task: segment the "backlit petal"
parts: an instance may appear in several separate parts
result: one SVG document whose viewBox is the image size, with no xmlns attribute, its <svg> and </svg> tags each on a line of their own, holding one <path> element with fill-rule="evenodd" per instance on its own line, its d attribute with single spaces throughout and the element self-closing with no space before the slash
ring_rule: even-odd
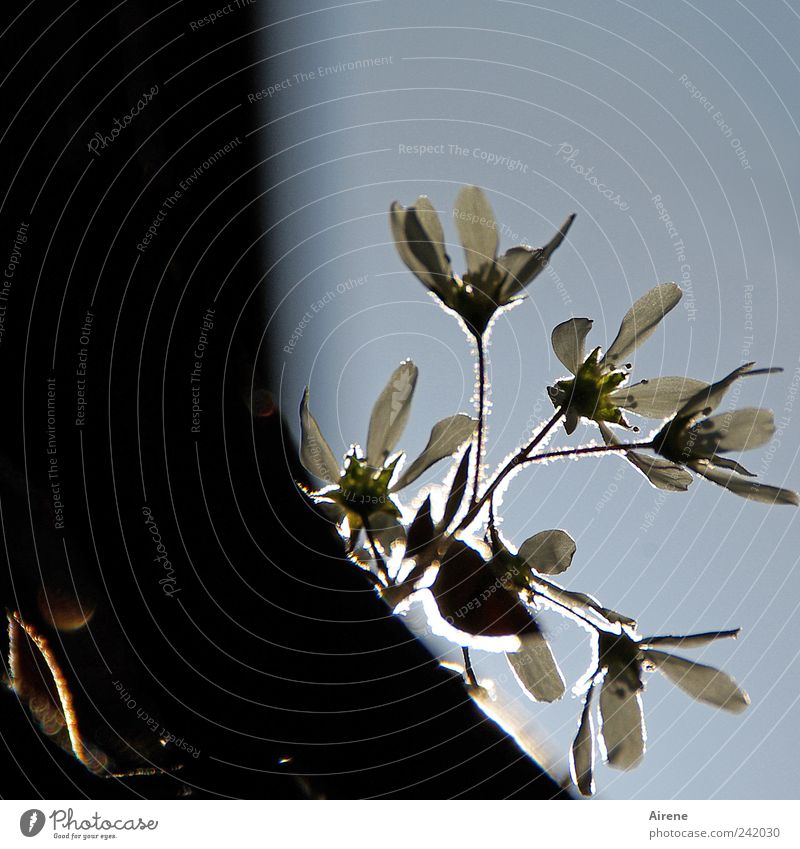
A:
<svg viewBox="0 0 800 849">
<path fill-rule="evenodd" d="M 743 711 L 748 705 L 750 701 L 747 695 L 729 675 L 712 667 L 694 663 L 687 659 L 652 649 L 644 649 L 645 655 L 668 679 L 696 699 L 735 713 Z"/>
<path fill-rule="evenodd" d="M 592 326 L 593 322 L 586 318 L 572 318 L 554 327 L 552 332 L 551 339 L 554 352 L 562 364 L 568 369 L 571 374 L 575 375 L 586 358 L 585 349 L 585 339 Z"/>
<path fill-rule="evenodd" d="M 608 349 L 602 361 L 612 367 L 623 365 L 626 358 L 653 333 L 664 316 L 677 305 L 682 295 L 680 288 L 674 283 L 667 283 L 655 287 L 649 291 L 634 304 L 624 317 L 617 336 Z"/>
<path fill-rule="evenodd" d="M 690 635 L 680 636 L 673 636 L 667 635 L 643 638 L 640 645 L 647 646 L 665 646 L 691 648 L 701 647 L 719 639 L 729 638 L 734 639 L 738 636 L 740 628 L 730 630 L 707 632 Z"/>
<path fill-rule="evenodd" d="M 418 375 L 417 367 L 410 361 L 406 361 L 395 370 L 374 405 L 369 425 L 367 441 L 367 463 L 377 468 L 381 467 L 389 454 L 397 443 L 406 425 L 410 411 L 410 407 Z"/>
<path fill-rule="evenodd" d="M 492 207 L 482 190 L 475 186 L 466 186 L 460 192 L 454 205 L 454 216 L 460 240 L 463 246 L 468 269 L 473 285 L 478 285 L 478 278 L 491 271 L 498 247 L 499 237 Z"/>
<path fill-rule="evenodd" d="M 369 515 L 367 519 L 367 524 L 373 537 L 379 544 L 383 553 L 387 558 L 391 556 L 393 547 L 404 544 L 406 537 L 406 531 L 395 514 L 388 511 L 378 511 Z"/>
<path fill-rule="evenodd" d="M 521 250 L 516 248 L 506 254 L 501 261 L 505 267 L 519 262 L 519 269 L 513 273 L 509 273 L 500 288 L 499 303 L 506 303 L 516 295 L 538 275 L 547 265 L 552 255 L 564 240 L 575 218 L 573 213 L 565 219 L 555 236 L 544 246 L 536 249 L 522 248 L 528 252 L 528 259 L 526 263 L 522 264 L 518 255 L 511 257 L 512 251 Z"/>
<path fill-rule="evenodd" d="M 469 465 L 472 446 L 470 445 L 466 449 L 457 469 L 446 501 L 443 515 L 440 521 L 438 530 L 442 532 L 446 531 L 460 509 L 467 488 Z"/>
<path fill-rule="evenodd" d="M 576 550 L 576 543 L 569 534 L 562 530 L 556 529 L 541 532 L 529 538 L 520 546 L 518 554 L 525 562 L 528 567 L 542 574 L 554 575 L 562 573 L 570 566 Z"/>
<path fill-rule="evenodd" d="M 592 701 L 594 686 L 593 684 L 587 693 L 581 715 L 578 731 L 570 749 L 570 773 L 573 781 L 583 796 L 592 796 L 595 788 L 593 775 L 594 771 L 595 757 L 594 732 L 592 712 Z"/>
<path fill-rule="evenodd" d="M 718 451 L 740 451 L 759 447 L 769 442 L 775 431 L 774 419 L 771 410 L 752 408 L 746 408 L 711 417 L 697 424 L 693 429 L 697 436 L 693 449 L 695 453 L 702 455 L 711 455 Z"/>
<path fill-rule="evenodd" d="M 539 631 L 529 631 L 520 636 L 521 647 L 517 653 L 507 653 L 506 656 L 517 680 L 527 693 L 537 702 L 552 702 L 561 698 L 565 692 L 565 681 L 546 638 Z"/>
<path fill-rule="evenodd" d="M 741 476 L 732 471 L 716 467 L 704 461 L 697 461 L 690 464 L 690 468 L 709 480 L 727 489 L 744 498 L 770 504 L 787 504 L 796 506 L 800 505 L 800 495 L 796 492 L 790 490 L 757 483 Z"/>
<path fill-rule="evenodd" d="M 442 420 L 433 426 L 427 445 L 421 454 L 411 463 L 398 480 L 392 487 L 392 491 L 397 491 L 412 483 L 431 466 L 443 458 L 453 455 L 473 434 L 477 425 L 477 420 L 463 414 L 458 414 Z"/>
<path fill-rule="evenodd" d="M 768 368 L 753 370 L 755 363 L 751 362 L 734 369 L 729 375 L 701 390 L 693 396 L 678 410 L 677 415 L 682 418 L 695 416 L 705 411 L 706 416 L 719 405 L 732 384 L 741 377 L 777 373 L 783 370 L 779 368 Z"/>
<path fill-rule="evenodd" d="M 406 265 L 428 288 L 439 294 L 443 293 L 452 276 L 450 261 L 445 249 L 443 231 L 437 214 L 427 197 L 421 196 L 412 207 L 407 209 L 397 202 L 393 203 L 390 210 L 390 221 L 392 232 L 398 252 Z"/>
<path fill-rule="evenodd" d="M 661 419 L 671 417 L 688 399 L 709 386 L 701 381 L 683 377 L 661 377 L 644 381 L 613 391 L 608 397 L 617 406 L 625 408 L 643 417 Z"/>
<path fill-rule="evenodd" d="M 602 684 L 600 695 L 601 735 L 609 765 L 615 768 L 627 770 L 636 767 L 643 757 L 645 746 L 645 728 L 639 691 L 627 686 L 623 678 L 611 677 L 608 672 Z"/>
<path fill-rule="evenodd" d="M 306 469 L 317 477 L 329 483 L 338 482 L 340 475 L 339 465 L 329 445 L 322 435 L 319 427 L 309 408 L 309 388 L 305 389 L 300 409 L 301 429 L 301 461 Z"/>
</svg>

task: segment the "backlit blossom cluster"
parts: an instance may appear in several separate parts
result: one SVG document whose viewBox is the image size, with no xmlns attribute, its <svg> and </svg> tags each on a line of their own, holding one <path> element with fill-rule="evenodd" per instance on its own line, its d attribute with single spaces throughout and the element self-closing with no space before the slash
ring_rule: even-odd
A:
<svg viewBox="0 0 800 849">
<path fill-rule="evenodd" d="M 734 713 L 747 708 L 749 696 L 728 674 L 665 649 L 694 649 L 739 631 L 723 630 L 685 636 L 641 636 L 636 618 L 615 611 L 590 594 L 567 585 L 562 577 L 579 554 L 573 538 L 566 529 L 544 529 L 521 542 L 504 538 L 495 502 L 499 487 L 509 485 L 514 473 L 554 459 L 599 454 L 624 458 L 655 487 L 680 498 L 698 476 L 743 498 L 768 504 L 798 505 L 797 492 L 755 480 L 755 475 L 731 455 L 768 444 L 776 430 L 772 411 L 755 407 L 721 410 L 726 394 L 737 381 L 779 372 L 747 362 L 717 381 L 675 375 L 633 379 L 630 359 L 680 301 L 682 292 L 674 282 L 653 286 L 632 304 L 608 347 L 586 344 L 593 326 L 590 318 L 570 317 L 554 325 L 549 344 L 567 374 L 552 375 L 548 388 L 554 415 L 491 476 L 484 476 L 482 466 L 486 421 L 488 331 L 497 312 L 532 293 L 532 285 L 567 238 L 574 216 L 568 216 L 543 247 L 513 246 L 500 252 L 500 230 L 487 197 L 478 187 L 465 187 L 456 199 L 452 217 L 464 252 L 465 271 L 455 273 L 439 214 L 424 195 L 408 206 L 392 203 L 389 223 L 400 259 L 449 314 L 455 315 L 478 348 L 477 410 L 454 413 L 433 425 L 426 447 L 408 463 L 401 444 L 420 375 L 411 359 L 398 365 L 372 407 L 364 442 L 337 453 L 323 435 L 305 391 L 300 408 L 302 463 L 320 486 L 306 490 L 346 540 L 347 551 L 392 609 L 400 610 L 420 597 L 434 629 L 464 647 L 464 683 L 476 697 L 482 688 L 471 667 L 469 650 L 504 651 L 512 674 L 533 701 L 550 702 L 563 698 L 569 689 L 538 616 L 546 609 L 585 629 L 593 647 L 593 663 L 573 691 L 583 697 L 570 756 L 572 780 L 583 795 L 593 794 L 597 753 L 613 768 L 629 769 L 640 764 L 646 744 L 643 697 L 647 675 L 655 670 L 699 702 Z M 560 425 L 571 436 L 582 423 L 596 429 L 600 442 L 546 451 L 544 442 Z M 414 491 L 424 473 L 438 464 L 444 469 L 442 486 L 421 496 Z M 601 552 L 590 559 L 602 569 Z"/>
</svg>

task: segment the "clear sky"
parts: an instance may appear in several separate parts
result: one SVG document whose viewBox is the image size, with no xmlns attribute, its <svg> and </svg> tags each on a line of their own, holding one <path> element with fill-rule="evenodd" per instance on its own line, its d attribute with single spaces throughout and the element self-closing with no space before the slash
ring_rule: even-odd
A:
<svg viewBox="0 0 800 849">
<path fill-rule="evenodd" d="M 574 315 L 596 320 L 589 344 L 607 346 L 630 303 L 658 282 L 677 281 L 685 298 L 636 356 L 634 376 L 684 375 L 712 381 L 748 360 L 786 368 L 782 375 L 742 382 L 735 404 L 770 406 L 783 426 L 769 446 L 744 454 L 743 462 L 767 482 L 800 488 L 800 335 L 798 331 L 798 124 L 800 113 L 800 2 L 545 2 L 430 0 L 334 3 L 271 3 L 287 19 L 274 27 L 281 54 L 263 62 L 260 74 L 278 119 L 261 133 L 276 176 L 270 193 L 280 214 L 267 224 L 281 260 L 269 273 L 268 286 L 281 304 L 271 318 L 286 346 L 279 373 L 281 402 L 293 423 L 303 387 L 310 383 L 313 409 L 336 453 L 365 438 L 370 406 L 393 368 L 407 356 L 420 366 L 420 382 L 405 445 L 412 454 L 424 445 L 431 424 L 448 414 L 470 410 L 473 376 L 469 347 L 458 325 L 438 308 L 397 257 L 389 235 L 387 211 L 392 199 L 408 204 L 424 192 L 441 212 L 456 269 L 464 265 L 449 211 L 461 184 L 483 186 L 503 228 L 502 250 L 520 241 L 541 245 L 570 211 L 579 214 L 568 239 L 522 305 L 498 322 L 493 335 L 489 468 L 500 462 L 553 409 L 542 396 L 547 383 L 565 374 L 550 350 L 549 335 L 554 325 Z M 642 633 L 679 633 L 742 626 L 742 637 L 691 654 L 736 676 L 753 698 L 748 712 L 735 717 L 698 704 L 654 674 L 644 695 L 649 740 L 645 762 L 630 774 L 597 769 L 602 798 L 797 798 L 800 737 L 797 733 L 800 617 L 800 518 L 796 509 L 750 503 L 700 480 L 686 494 L 660 494 L 621 459 L 610 457 L 549 466 L 515 478 L 503 504 L 503 532 L 517 544 L 538 530 L 561 526 L 577 539 L 578 552 L 564 582 L 639 620 Z M 535 705 L 500 681 L 501 694 L 529 719 L 562 769 L 581 706 L 570 694 L 558 705 Z M 555 652 L 572 684 L 590 661 L 585 634 L 572 626 L 554 635 Z M 478 675 L 508 679 L 503 664 L 486 654 L 477 658 Z M 571 439 L 560 431 L 551 445 L 579 444 L 594 434 L 582 426 Z"/>
</svg>

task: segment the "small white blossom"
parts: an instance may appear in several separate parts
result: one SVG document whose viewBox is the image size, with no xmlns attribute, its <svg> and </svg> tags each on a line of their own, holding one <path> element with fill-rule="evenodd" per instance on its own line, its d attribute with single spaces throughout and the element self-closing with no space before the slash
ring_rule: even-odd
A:
<svg viewBox="0 0 800 849">
<path fill-rule="evenodd" d="M 559 381 L 548 390 L 554 406 L 564 408 L 566 433 L 572 433 L 582 418 L 596 422 L 606 444 L 619 444 L 608 423 L 630 428 L 623 414 L 623 409 L 646 418 L 664 419 L 674 414 L 685 400 L 708 385 L 686 377 L 663 377 L 623 386 L 628 377 L 625 361 L 655 330 L 665 315 L 677 305 L 682 295 L 680 288 L 674 283 L 666 283 L 653 288 L 638 300 L 624 316 L 616 337 L 604 355 L 600 356 L 600 348 L 596 348 L 586 357 L 585 341 L 593 322 L 586 318 L 573 318 L 558 325 L 551 334 L 554 353 L 573 376 Z M 626 453 L 627 459 L 657 487 L 666 490 L 685 490 L 691 482 L 691 476 L 677 465 L 665 460 L 657 460 L 632 451 Z"/>
<path fill-rule="evenodd" d="M 657 670 L 695 699 L 734 713 L 742 712 L 749 703 L 749 698 L 730 676 L 714 668 L 662 651 L 662 647 L 699 647 L 721 638 L 736 638 L 738 630 L 713 632 L 684 636 L 638 637 L 631 627 L 620 626 L 617 631 L 598 631 L 597 665 L 591 674 L 577 733 L 570 752 L 570 767 L 573 780 L 584 795 L 593 793 L 594 744 L 595 734 L 592 714 L 594 693 L 599 685 L 600 740 L 608 765 L 625 770 L 636 767 L 644 755 L 646 735 L 641 698 L 644 687 L 642 672 Z"/>
<path fill-rule="evenodd" d="M 755 475 L 738 463 L 720 455 L 729 452 L 756 448 L 768 443 L 776 430 L 772 411 L 755 408 L 747 408 L 707 418 L 722 401 L 730 386 L 741 377 L 768 374 L 780 371 L 774 368 L 753 370 L 754 363 L 748 363 L 736 369 L 723 379 L 694 393 L 677 411 L 674 417 L 659 432 L 653 439 L 653 448 L 669 461 L 681 464 L 711 481 L 743 497 L 761 502 L 800 505 L 800 497 L 794 491 L 757 483 L 751 480 Z"/>
<path fill-rule="evenodd" d="M 394 494 L 414 482 L 433 464 L 454 454 L 474 433 L 476 421 L 467 415 L 459 414 L 446 418 L 435 425 L 425 448 L 403 473 L 395 476 L 401 454 L 392 454 L 407 424 L 418 375 L 417 367 L 409 360 L 396 369 L 374 405 L 369 424 L 365 456 L 355 444 L 345 458 L 345 467 L 342 471 L 309 408 L 309 392 L 306 388 L 300 410 L 301 426 L 301 461 L 308 471 L 329 485 L 313 494 L 314 498 L 328 504 L 328 511 L 338 523 L 347 518 L 351 532 L 367 526 L 388 544 L 391 540 L 404 538 L 404 531 L 399 521 L 400 511 L 393 499 Z"/>
<path fill-rule="evenodd" d="M 467 272 L 461 277 L 453 273 L 450 258 L 446 251 L 443 231 L 438 215 L 427 197 L 422 196 L 408 209 L 395 201 L 390 208 L 390 224 L 397 249 L 405 264 L 444 305 L 458 314 L 476 338 L 482 336 L 497 309 L 517 299 L 526 287 L 546 266 L 552 254 L 564 239 L 574 219 L 574 215 L 568 217 L 556 235 L 543 248 L 532 248 L 525 245 L 514 247 L 498 258 L 499 234 L 492 208 L 483 192 L 475 186 L 466 186 L 458 195 L 453 213 L 465 254 Z"/>
</svg>

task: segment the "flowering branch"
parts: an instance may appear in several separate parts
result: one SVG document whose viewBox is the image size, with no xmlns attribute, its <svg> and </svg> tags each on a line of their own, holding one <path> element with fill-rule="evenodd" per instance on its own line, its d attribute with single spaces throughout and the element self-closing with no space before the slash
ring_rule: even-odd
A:
<svg viewBox="0 0 800 849">
<path fill-rule="evenodd" d="M 459 193 L 454 214 L 468 269 L 461 277 L 453 272 L 439 217 L 429 200 L 421 196 L 413 206 L 391 205 L 390 222 L 399 254 L 412 273 L 461 321 L 477 344 L 477 419 L 459 413 L 435 423 L 424 451 L 405 468 L 396 448 L 408 419 L 419 371 L 409 360 L 397 367 L 376 401 L 370 417 L 365 450 L 352 445 L 341 467 L 310 411 L 307 390 L 301 405 L 301 461 L 325 486 L 310 497 L 325 504 L 354 552 L 362 537 L 367 576 L 393 610 L 411 597 L 425 580 L 440 617 L 450 626 L 449 636 L 463 648 L 465 682 L 473 693 L 479 683 L 468 652 L 476 638 L 500 640 L 516 679 L 534 701 L 553 702 L 566 693 L 566 683 L 535 615 L 544 607 L 589 629 L 597 660 L 582 679 L 587 691 L 570 757 L 571 774 L 581 794 L 592 794 L 596 737 L 603 737 L 601 750 L 609 766 L 628 769 L 638 764 L 644 753 L 645 734 L 641 703 L 645 672 L 657 670 L 697 700 L 734 712 L 745 709 L 749 696 L 724 672 L 662 651 L 664 647 L 692 648 L 739 633 L 736 629 L 682 636 L 641 637 L 636 621 L 609 608 L 589 594 L 562 587 L 550 578 L 568 570 L 578 547 L 565 529 L 541 530 L 515 548 L 502 539 L 496 523 L 494 499 L 501 485 L 520 467 L 549 460 L 619 453 L 658 490 L 684 492 L 697 474 L 743 497 L 766 503 L 799 504 L 796 492 L 753 482 L 751 472 L 723 454 L 767 444 L 776 431 L 772 412 L 749 408 L 708 418 L 732 384 L 740 378 L 774 372 L 744 364 L 713 385 L 686 377 L 659 377 L 630 384 L 631 356 L 681 300 L 682 292 L 674 282 L 657 285 L 632 304 L 604 355 L 599 346 L 586 353 L 586 339 L 592 328 L 591 319 L 574 317 L 556 325 L 551 335 L 552 350 L 569 374 L 547 387 L 555 411 L 528 443 L 517 450 L 481 491 L 482 463 L 487 438 L 488 350 L 486 331 L 497 310 L 516 301 L 567 236 L 572 216 L 542 249 L 520 245 L 499 256 L 498 228 L 487 198 L 477 187 L 467 187 Z M 435 463 L 460 457 L 438 516 L 428 494 L 409 523 L 398 496 Z M 561 422 L 569 436 L 581 422 L 597 427 L 604 443 L 533 453 Z M 661 429 L 648 441 L 621 442 L 612 426 L 639 433 L 625 418 L 630 414 L 659 421 Z M 483 543 L 465 537 L 488 504 Z M 395 578 L 390 576 L 386 558 L 398 556 L 405 552 Z"/>
<path fill-rule="evenodd" d="M 499 486 L 511 472 L 526 462 L 531 451 L 540 444 L 557 423 L 563 414 L 563 410 L 559 408 L 553 416 L 541 429 L 528 444 L 521 448 L 497 474 L 482 496 L 473 504 L 454 532 L 454 534 L 464 530 L 476 519 L 484 505 L 491 499 Z"/>
</svg>

